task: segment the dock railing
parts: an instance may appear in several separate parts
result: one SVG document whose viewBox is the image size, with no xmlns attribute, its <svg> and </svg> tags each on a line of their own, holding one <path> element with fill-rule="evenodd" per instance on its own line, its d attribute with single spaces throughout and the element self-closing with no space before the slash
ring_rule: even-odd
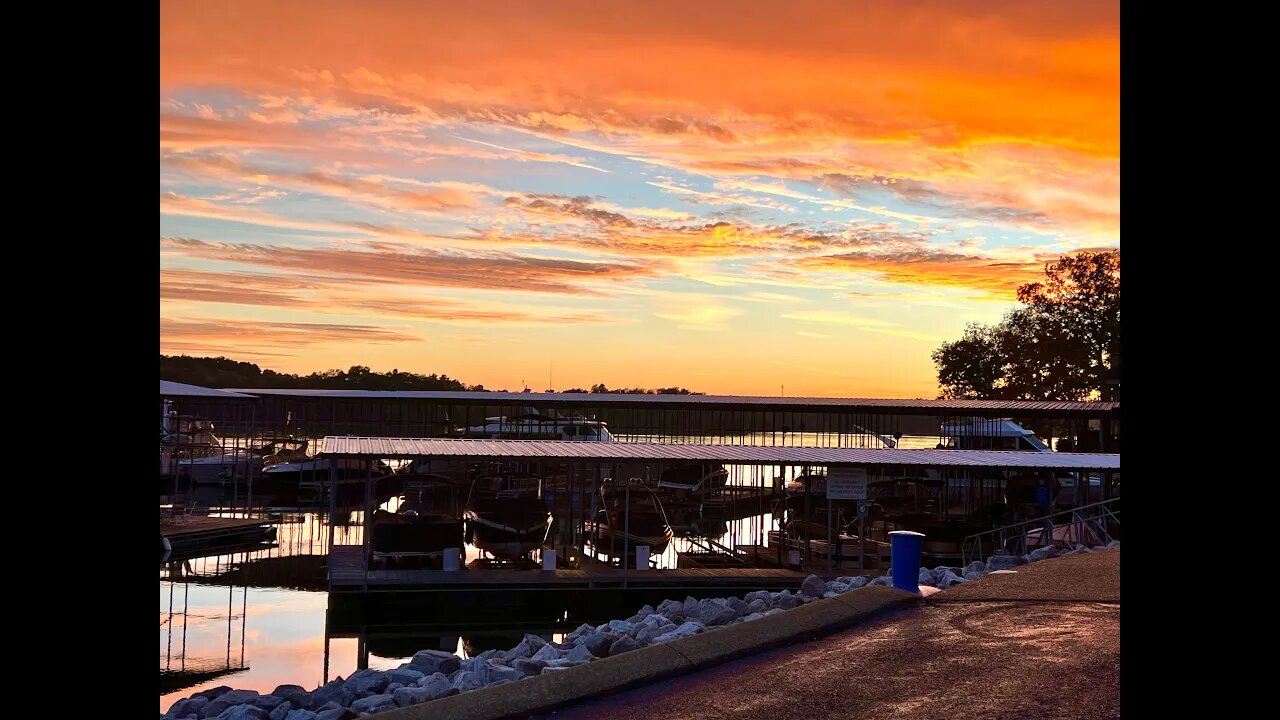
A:
<svg viewBox="0 0 1280 720">
<path fill-rule="evenodd" d="M 1074 545 L 1079 544 L 1089 545 L 1106 544 L 1113 539 L 1110 529 L 1112 524 L 1119 525 L 1119 497 L 1112 499 L 1061 510 L 1042 516 L 971 535 L 965 538 L 962 545 L 962 562 L 967 566 L 972 560 L 981 560 L 987 553 L 1002 549 L 1014 555 L 1022 555 L 1033 549 L 1052 544 Z"/>
</svg>

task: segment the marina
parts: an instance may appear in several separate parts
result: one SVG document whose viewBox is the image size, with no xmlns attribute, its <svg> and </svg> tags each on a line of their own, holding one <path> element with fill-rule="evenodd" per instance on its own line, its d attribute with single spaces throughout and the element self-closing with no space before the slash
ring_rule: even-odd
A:
<svg viewBox="0 0 1280 720">
<path fill-rule="evenodd" d="M 533 401 L 486 393 L 469 412 L 456 397 L 344 397 L 346 393 L 213 393 L 162 385 L 162 585 L 186 594 L 222 588 L 222 613 L 233 622 L 253 625 L 254 601 L 305 605 L 322 666 L 299 669 L 319 682 L 364 667 L 390 667 L 434 643 L 465 658 L 491 641 L 511 647 L 524 629 L 552 639 L 581 623 L 605 621 L 669 599 L 721 597 L 794 589 L 810 574 L 880 576 L 891 563 L 886 533 L 896 528 L 954 525 L 979 532 L 1003 526 L 978 520 L 973 510 L 1011 497 L 1001 518 L 1026 522 L 1060 508 L 1119 502 L 1119 454 L 1053 451 L 1085 444 L 1080 434 L 1118 428 L 1119 404 L 901 402 L 885 408 L 906 414 L 879 417 L 870 401 L 823 402 L 789 397 L 786 405 L 740 398 L 755 410 L 737 413 L 724 407 L 733 398 L 592 398 L 595 407 L 567 406 L 565 397 L 539 396 L 539 410 L 492 403 Z M 257 677 L 251 645 L 239 663 L 234 644 L 215 669 L 198 653 L 183 671 L 184 656 L 162 648 L 162 700 L 219 683 L 229 674 Z M 351 436 L 329 432 L 334 427 L 390 427 L 394 421 L 355 420 L 391 410 L 408 415 L 444 414 L 463 419 L 420 436 Z M 1000 414 L 1014 410 L 1064 434 L 1059 440 L 1015 449 L 991 449 L 1031 432 Z M 926 548 L 925 564 L 959 564 L 960 541 Z M 827 482 L 850 474 L 865 479 L 853 497 L 832 497 Z M 990 418 L 912 415 L 925 410 L 988 413 Z M 994 535 L 971 540 L 974 549 L 1011 541 Z M 1021 531 L 1027 548 L 1037 547 L 1035 523 Z M 1056 528 L 1044 536 L 1056 541 L 1078 531 Z M 633 423 L 624 433 L 600 414 Z M 798 430 L 762 431 L 794 421 Z M 1039 420 L 1046 411 L 1063 413 L 1063 419 Z M 699 436 L 698 427 L 730 431 Z M 1049 482 L 1050 496 L 1034 491 Z"/>
</svg>

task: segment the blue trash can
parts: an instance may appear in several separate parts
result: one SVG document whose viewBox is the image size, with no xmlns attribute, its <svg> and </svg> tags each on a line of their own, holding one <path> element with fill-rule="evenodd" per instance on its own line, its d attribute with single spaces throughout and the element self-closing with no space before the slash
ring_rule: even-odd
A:
<svg viewBox="0 0 1280 720">
<path fill-rule="evenodd" d="M 889 533 L 891 545 L 892 567 L 892 583 L 895 588 L 919 594 L 918 582 L 924 534 L 912 531 L 894 531 Z"/>
</svg>

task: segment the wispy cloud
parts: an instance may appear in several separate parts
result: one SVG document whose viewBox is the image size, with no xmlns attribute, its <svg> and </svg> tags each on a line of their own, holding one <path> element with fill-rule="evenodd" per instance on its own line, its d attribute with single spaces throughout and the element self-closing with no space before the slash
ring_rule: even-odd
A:
<svg viewBox="0 0 1280 720">
<path fill-rule="evenodd" d="M 161 239 L 162 250 L 186 257 L 321 274 L 352 277 L 362 282 L 479 289 L 524 292 L 600 294 L 590 283 L 653 275 L 659 267 L 631 262 L 593 262 L 529 256 L 502 252 L 458 252 L 379 242 L 343 247 L 294 247 L 241 243 L 218 243 L 189 238 L 172 237 Z"/>
</svg>

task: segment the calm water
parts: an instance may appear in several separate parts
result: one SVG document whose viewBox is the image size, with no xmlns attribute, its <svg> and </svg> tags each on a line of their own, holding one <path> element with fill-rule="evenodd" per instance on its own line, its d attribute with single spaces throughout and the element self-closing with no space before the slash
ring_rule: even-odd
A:
<svg viewBox="0 0 1280 720">
<path fill-rule="evenodd" d="M 328 601 L 323 566 L 330 531 L 323 512 L 306 509 L 280 512 L 267 516 L 277 527 L 277 548 L 210 556 L 160 566 L 160 712 L 185 696 L 222 684 L 267 693 L 279 684 L 293 683 L 312 688 L 337 675 L 347 676 L 357 669 L 362 651 L 368 652 L 368 667 L 387 670 L 404 662 L 418 649 L 433 647 L 452 650 L 464 656 L 492 647 L 514 647 L 525 630 L 495 633 L 482 624 L 395 641 L 369 639 L 366 647 L 355 637 L 330 637 L 326 626 Z M 767 544 L 767 531 L 773 526 L 773 515 L 767 514 L 729 523 L 723 542 Z M 336 544 L 361 544 L 364 513 L 358 510 L 339 514 L 334 530 Z M 759 468 L 730 467 L 730 484 L 765 485 Z M 687 542 L 677 538 L 657 561 L 659 567 L 675 567 L 676 553 L 687 549 Z M 934 447 L 937 437 L 902 437 L 901 447 Z M 573 618 L 573 626 L 584 620 L 597 622 L 630 614 L 634 608 L 619 615 L 617 609 L 607 609 L 601 618 Z M 817 445 L 819 437 L 789 434 L 785 444 Z M 216 501 L 219 489 L 200 489 L 202 506 Z M 536 633 L 556 640 L 555 628 L 548 627 Z M 747 439 L 747 444 L 768 444 L 768 436 Z M 393 498 L 380 507 L 394 512 L 399 500 Z M 466 547 L 467 560 L 479 557 L 475 547 Z"/>
</svg>

